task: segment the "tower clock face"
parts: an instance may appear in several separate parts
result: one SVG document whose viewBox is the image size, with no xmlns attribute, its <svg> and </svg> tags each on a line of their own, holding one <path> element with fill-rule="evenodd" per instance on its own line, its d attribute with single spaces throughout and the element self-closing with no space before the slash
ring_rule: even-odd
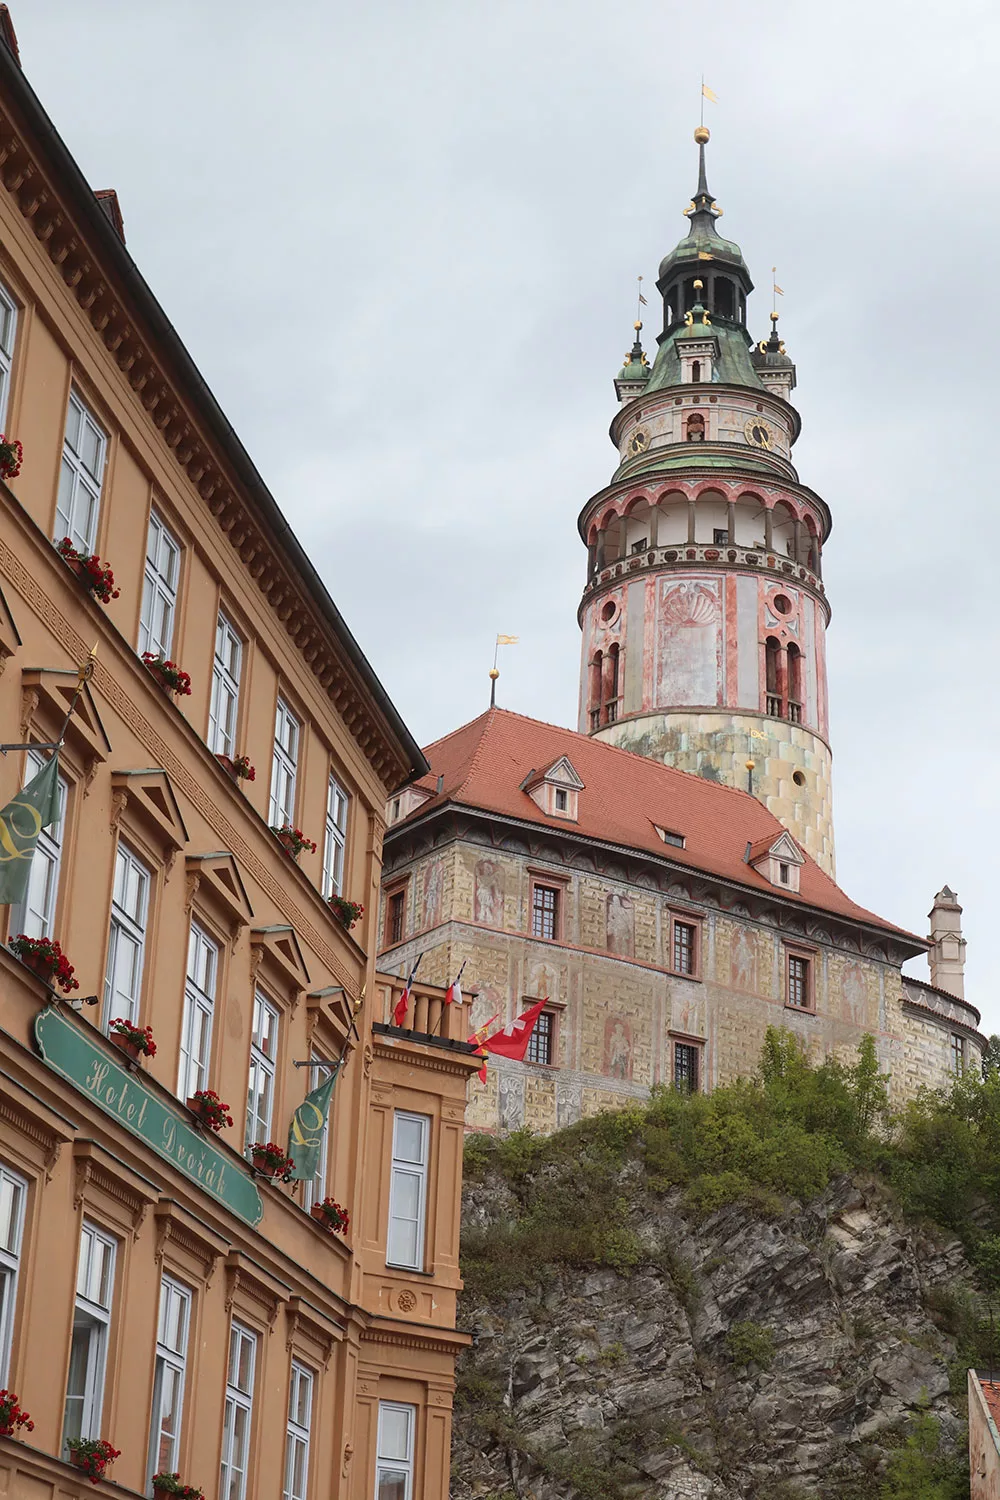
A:
<svg viewBox="0 0 1000 1500">
<path fill-rule="evenodd" d="M 635 431 L 630 438 L 628 442 L 628 450 L 630 454 L 635 455 L 642 453 L 647 448 L 649 440 L 647 433 L 641 429 Z"/>
<path fill-rule="evenodd" d="M 771 430 L 761 418 L 751 418 L 746 421 L 744 428 L 745 436 L 749 444 L 770 450 L 773 445 L 774 438 Z"/>
</svg>

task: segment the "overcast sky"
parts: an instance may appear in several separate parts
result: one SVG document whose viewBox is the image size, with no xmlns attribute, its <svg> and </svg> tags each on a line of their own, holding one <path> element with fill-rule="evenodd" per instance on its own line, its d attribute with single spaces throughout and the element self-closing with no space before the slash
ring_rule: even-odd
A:
<svg viewBox="0 0 1000 1500">
<path fill-rule="evenodd" d="M 919 934 L 940 885 L 958 889 L 969 943 L 967 995 L 1000 1030 L 1000 951 L 989 946 L 997 915 L 998 782 L 996 433 L 1000 334 L 998 165 L 1000 12 L 989 0 L 718 1 L 706 7 L 661 0 L 368 0 L 170 0 L 11 0 L 25 71 L 93 187 L 119 190 L 129 248 L 316 563 L 356 636 L 418 739 L 425 744 L 483 710 L 496 631 L 522 638 L 503 653 L 500 702 L 553 723 L 575 724 L 579 660 L 576 612 L 586 568 L 575 517 L 612 471 L 613 377 L 630 342 L 637 274 L 651 291 L 660 257 L 687 231 L 681 213 L 695 186 L 699 75 L 713 88 L 709 181 L 760 289 L 750 301 L 750 331 L 766 337 L 771 264 L 784 290 L 781 331 L 798 368 L 799 476 L 830 503 L 835 529 L 825 552 L 838 880 L 853 898 Z"/>
</svg>

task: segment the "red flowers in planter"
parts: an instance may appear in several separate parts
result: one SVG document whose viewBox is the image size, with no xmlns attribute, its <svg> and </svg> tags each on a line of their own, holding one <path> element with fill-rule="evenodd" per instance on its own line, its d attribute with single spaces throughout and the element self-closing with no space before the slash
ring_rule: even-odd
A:
<svg viewBox="0 0 1000 1500">
<path fill-rule="evenodd" d="M 295 828 L 288 823 L 279 827 L 271 825 L 271 830 L 290 856 L 297 860 L 303 850 L 316 851 L 317 847 L 316 842 L 309 840 L 300 829 Z"/>
<path fill-rule="evenodd" d="M 12 1436 L 16 1435 L 15 1429 L 24 1425 L 29 1432 L 34 1430 L 34 1424 L 29 1414 L 19 1406 L 19 1398 L 16 1393 L 3 1389 L 0 1393 L 0 1436 Z"/>
<path fill-rule="evenodd" d="M 279 1178 L 284 1182 L 291 1181 L 295 1162 L 286 1153 L 284 1146 L 271 1142 L 266 1143 L 253 1143 L 250 1148 L 253 1169 L 271 1178 Z"/>
<path fill-rule="evenodd" d="M 105 1470 L 121 1453 L 104 1439 L 68 1439 L 66 1445 L 70 1452 L 70 1461 L 87 1475 L 92 1484 L 97 1484 L 104 1476 Z"/>
<path fill-rule="evenodd" d="M 205 1125 L 217 1133 L 224 1127 L 232 1127 L 234 1122 L 228 1104 L 224 1103 L 214 1090 L 199 1090 L 186 1100 L 187 1108 L 197 1115 Z"/>
<path fill-rule="evenodd" d="M 102 564 L 98 555 L 82 553 L 75 549 L 69 537 L 64 537 L 58 546 L 58 552 L 74 570 L 84 587 L 96 597 L 106 604 L 120 596 L 120 591 L 115 586 L 114 574 L 109 566 Z"/>
<path fill-rule="evenodd" d="M 57 984 L 67 993 L 79 988 L 79 983 L 74 976 L 74 969 L 56 940 L 47 938 L 31 938 L 22 933 L 11 940 L 8 946 L 16 957 L 49 985 Z"/>
<path fill-rule="evenodd" d="M 112 1021 L 109 1030 L 110 1040 L 133 1058 L 137 1058 L 140 1054 L 149 1057 L 155 1056 L 157 1050 L 151 1026 L 140 1028 L 133 1026 L 123 1018 L 119 1017 Z"/>
<path fill-rule="evenodd" d="M 346 1233 L 349 1226 L 349 1213 L 330 1196 L 321 1202 L 313 1204 L 310 1212 L 312 1217 L 322 1224 L 331 1233 Z"/>
<path fill-rule="evenodd" d="M 223 753 L 217 753 L 216 758 L 220 764 L 234 780 L 246 780 L 251 781 L 255 780 L 255 768 L 250 762 L 248 755 L 244 755 L 233 757 Z"/>
<path fill-rule="evenodd" d="M 141 654 L 143 663 L 165 691 L 180 696 L 191 694 L 191 682 L 190 675 L 181 669 L 176 663 L 160 654 L 145 652 Z"/>
<path fill-rule="evenodd" d="M 0 433 L 0 478 L 8 480 L 17 476 L 21 468 L 23 457 L 23 447 L 18 439 L 9 439 Z"/>
<path fill-rule="evenodd" d="M 154 1495 L 154 1500 L 160 1500 L 164 1496 L 177 1496 L 181 1500 L 204 1500 L 204 1494 L 202 1490 L 195 1486 L 183 1483 L 178 1472 L 161 1471 L 153 1476 L 152 1483 Z"/>
<path fill-rule="evenodd" d="M 364 906 L 338 895 L 334 895 L 329 898 L 329 904 L 334 914 L 349 931 L 359 920 L 364 912 Z"/>
</svg>

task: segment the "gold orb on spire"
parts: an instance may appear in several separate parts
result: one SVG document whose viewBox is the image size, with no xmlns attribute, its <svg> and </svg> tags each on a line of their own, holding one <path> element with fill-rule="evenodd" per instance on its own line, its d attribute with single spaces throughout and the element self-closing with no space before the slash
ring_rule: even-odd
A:
<svg viewBox="0 0 1000 1500">
<path fill-rule="evenodd" d="M 697 291 L 703 290 L 703 283 L 700 279 L 696 279 L 693 283 L 693 288 Z"/>
<path fill-rule="evenodd" d="M 636 321 L 633 326 L 636 331 L 640 331 L 642 329 L 643 325 L 641 321 Z"/>
<path fill-rule="evenodd" d="M 775 310 L 769 315 L 772 322 L 776 324 L 779 319 L 779 315 Z"/>
<path fill-rule="evenodd" d="M 500 674 L 498 669 L 492 668 L 489 672 L 489 678 L 495 682 L 498 679 Z"/>
<path fill-rule="evenodd" d="M 697 144 L 702 145 L 707 143 L 710 139 L 710 133 L 708 128 L 700 124 L 694 131 L 694 139 Z"/>
</svg>

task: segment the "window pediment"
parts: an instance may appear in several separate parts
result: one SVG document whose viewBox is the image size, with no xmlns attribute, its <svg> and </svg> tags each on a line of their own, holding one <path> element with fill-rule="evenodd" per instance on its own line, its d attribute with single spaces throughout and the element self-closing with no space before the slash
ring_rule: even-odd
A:
<svg viewBox="0 0 1000 1500">
<path fill-rule="evenodd" d="M 66 719 L 78 685 L 78 672 L 74 669 L 25 668 L 22 673 L 22 695 L 21 728 L 25 740 L 32 723 L 54 738 L 62 732 L 64 723 L 66 744 L 83 760 L 92 774 L 98 764 L 107 759 L 112 747 L 99 715 L 89 683 L 85 682 L 67 724 Z"/>
<path fill-rule="evenodd" d="M 799 870 L 805 863 L 805 858 L 790 834 L 784 831 L 775 837 L 767 837 L 747 847 L 746 863 L 776 888 L 797 893 L 799 889 Z"/>
<path fill-rule="evenodd" d="M 8 658 L 13 655 L 22 644 L 12 613 L 2 590 L 0 590 L 0 671 L 2 671 Z"/>
<path fill-rule="evenodd" d="M 294 997 L 308 988 L 310 980 L 304 957 L 293 927 L 286 923 L 252 928 L 250 936 L 253 968 L 263 967 L 271 970 L 286 991 Z"/>
<path fill-rule="evenodd" d="M 188 842 L 188 834 L 168 774 L 158 767 L 142 770 L 112 772 L 112 826 L 116 827 L 127 809 L 129 817 L 142 826 L 166 852 L 176 852 Z"/>
<path fill-rule="evenodd" d="M 226 921 L 234 929 L 249 925 L 253 918 L 253 911 L 234 856 L 227 850 L 211 853 L 188 856 L 185 861 L 188 886 L 188 903 L 189 910 L 196 895 L 225 916 Z"/>
</svg>

